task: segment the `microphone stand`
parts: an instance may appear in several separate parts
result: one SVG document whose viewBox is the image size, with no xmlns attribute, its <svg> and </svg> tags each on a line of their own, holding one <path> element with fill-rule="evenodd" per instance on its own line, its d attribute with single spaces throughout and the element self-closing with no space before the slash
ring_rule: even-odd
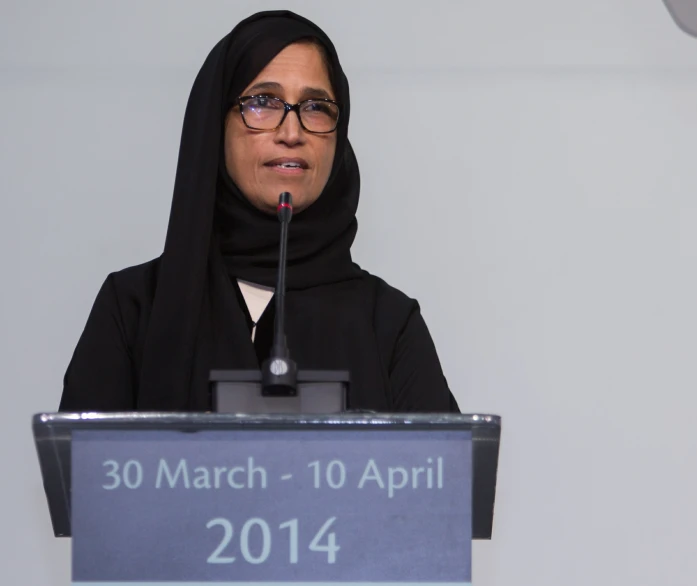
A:
<svg viewBox="0 0 697 586">
<path fill-rule="evenodd" d="M 262 396 L 295 396 L 297 392 L 297 364 L 291 360 L 285 332 L 285 284 L 287 256 L 288 231 L 293 212 L 291 193 L 284 192 L 279 195 L 279 202 L 277 213 L 281 228 L 277 282 L 275 294 L 275 324 L 274 339 L 269 359 L 262 364 Z"/>
<path fill-rule="evenodd" d="M 280 241 L 277 286 L 275 292 L 275 319 L 274 338 L 269 357 L 261 366 L 261 370 L 211 370 L 209 376 L 212 406 L 214 411 L 220 413 L 307 414 L 333 414 L 343 412 L 350 408 L 348 397 L 350 374 L 347 370 L 298 370 L 295 362 L 291 360 L 285 333 L 285 305 L 288 232 L 293 213 L 291 193 L 285 192 L 280 194 L 277 212 L 280 225 Z"/>
</svg>

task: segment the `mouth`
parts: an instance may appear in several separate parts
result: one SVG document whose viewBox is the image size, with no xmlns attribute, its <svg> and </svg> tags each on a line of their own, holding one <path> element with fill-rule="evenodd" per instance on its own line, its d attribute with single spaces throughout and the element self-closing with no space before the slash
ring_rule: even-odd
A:
<svg viewBox="0 0 697 586">
<path fill-rule="evenodd" d="M 284 157 L 280 158 L 274 159 L 264 164 L 265 167 L 285 175 L 301 175 L 310 168 L 306 160 L 299 158 L 291 158 Z"/>
</svg>

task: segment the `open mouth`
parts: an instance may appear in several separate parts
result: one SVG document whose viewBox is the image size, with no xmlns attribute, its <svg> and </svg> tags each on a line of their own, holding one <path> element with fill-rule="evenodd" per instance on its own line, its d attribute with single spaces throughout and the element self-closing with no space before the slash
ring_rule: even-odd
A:
<svg viewBox="0 0 697 586">
<path fill-rule="evenodd" d="M 265 166 L 274 168 L 279 170 L 290 171 L 300 171 L 308 169 L 310 167 L 304 159 L 294 158 L 278 158 L 280 159 L 275 159 L 266 163 Z"/>
</svg>

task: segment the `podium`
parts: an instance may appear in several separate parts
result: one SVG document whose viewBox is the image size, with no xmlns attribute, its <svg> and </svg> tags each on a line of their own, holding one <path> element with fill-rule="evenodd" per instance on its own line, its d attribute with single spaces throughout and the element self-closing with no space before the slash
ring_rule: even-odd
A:
<svg viewBox="0 0 697 586">
<path fill-rule="evenodd" d="M 131 584 L 192 585 L 316 583 L 321 584 L 471 584 L 471 539 L 491 539 L 501 421 L 496 415 L 423 414 L 247 415 L 212 413 L 44 413 L 33 417 L 33 431 L 54 533 L 56 537 L 72 537 L 73 584 L 85 586 Z"/>
</svg>

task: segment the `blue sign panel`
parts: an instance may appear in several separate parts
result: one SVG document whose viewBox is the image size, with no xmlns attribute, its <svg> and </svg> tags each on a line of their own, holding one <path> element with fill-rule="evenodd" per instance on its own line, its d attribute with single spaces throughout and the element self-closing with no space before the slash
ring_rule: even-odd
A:
<svg viewBox="0 0 697 586">
<path fill-rule="evenodd" d="M 293 583 L 336 584 L 469 584 L 471 580 L 471 432 L 459 431 L 236 430 L 189 433 L 174 431 L 82 431 L 73 432 L 72 484 L 73 583 L 81 586 L 131 584 L 279 584 Z"/>
</svg>

